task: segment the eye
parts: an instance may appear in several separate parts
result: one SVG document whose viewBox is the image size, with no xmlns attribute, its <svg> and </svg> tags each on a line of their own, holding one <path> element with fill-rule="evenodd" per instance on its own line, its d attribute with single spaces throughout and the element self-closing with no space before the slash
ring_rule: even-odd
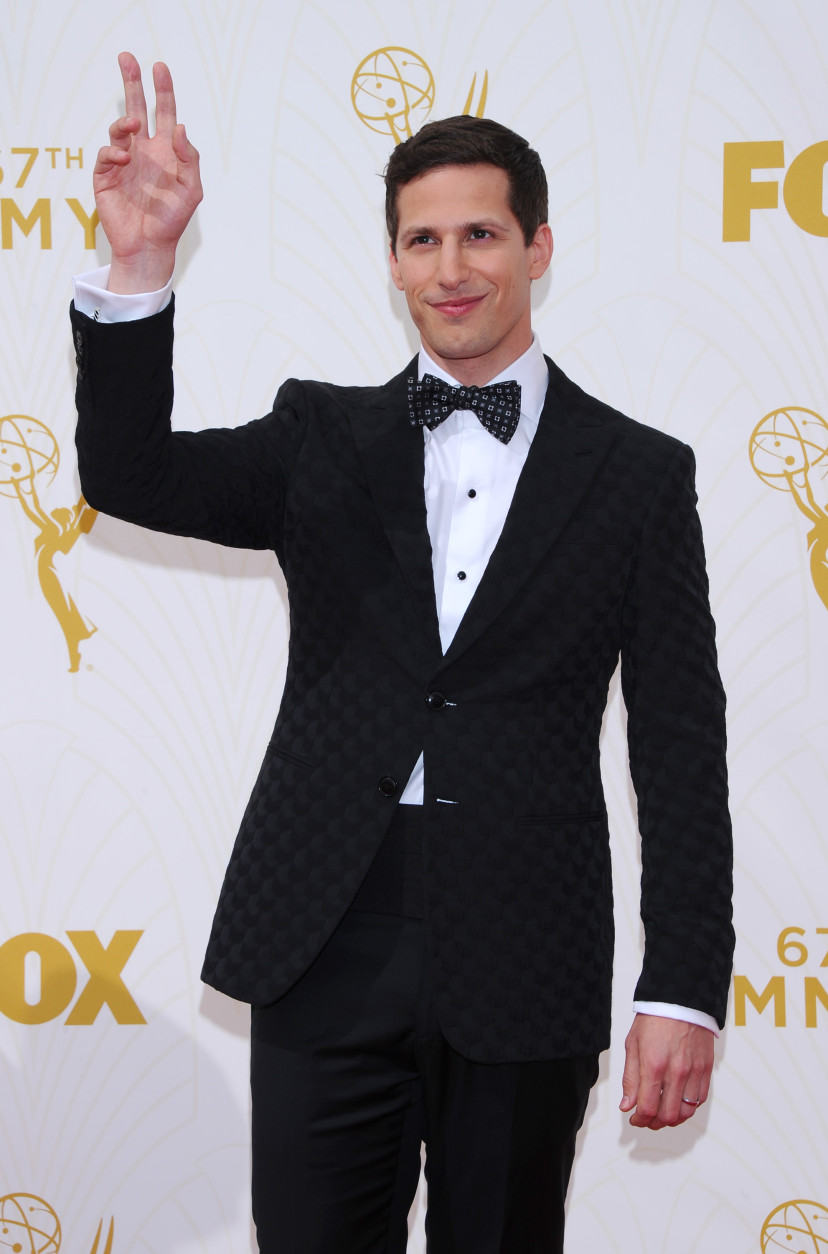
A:
<svg viewBox="0 0 828 1254">
<path fill-rule="evenodd" d="M 423 234 L 412 237 L 410 241 L 410 246 L 422 246 L 434 243 L 434 238 L 426 234 Z"/>
<path fill-rule="evenodd" d="M 492 234 L 489 230 L 482 228 L 476 228 L 470 232 L 470 239 L 475 240 L 483 240 L 492 238 Z"/>
</svg>

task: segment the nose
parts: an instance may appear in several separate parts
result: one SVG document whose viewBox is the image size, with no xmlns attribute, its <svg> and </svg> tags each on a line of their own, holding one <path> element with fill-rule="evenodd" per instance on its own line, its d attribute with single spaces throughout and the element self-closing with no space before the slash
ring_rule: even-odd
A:
<svg viewBox="0 0 828 1254">
<path fill-rule="evenodd" d="M 460 286 L 469 276 L 469 267 L 461 243 L 449 237 L 443 239 L 440 249 L 438 279 L 442 287 L 453 290 Z"/>
</svg>

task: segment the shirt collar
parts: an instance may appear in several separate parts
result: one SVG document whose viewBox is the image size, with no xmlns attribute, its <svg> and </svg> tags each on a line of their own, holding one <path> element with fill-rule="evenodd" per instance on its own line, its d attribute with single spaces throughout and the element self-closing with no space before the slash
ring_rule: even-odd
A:
<svg viewBox="0 0 828 1254">
<path fill-rule="evenodd" d="M 488 383 L 490 384 L 512 379 L 521 386 L 521 424 L 526 420 L 533 426 L 537 425 L 543 406 L 549 379 L 548 368 L 538 338 L 534 335 L 529 349 Z M 461 387 L 461 383 L 433 361 L 425 348 L 421 346 L 418 359 L 418 378 L 430 373 L 455 387 Z"/>
</svg>

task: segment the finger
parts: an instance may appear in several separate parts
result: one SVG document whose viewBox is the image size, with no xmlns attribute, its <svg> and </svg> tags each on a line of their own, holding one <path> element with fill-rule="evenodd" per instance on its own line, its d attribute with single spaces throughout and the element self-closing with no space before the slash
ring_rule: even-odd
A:
<svg viewBox="0 0 828 1254">
<path fill-rule="evenodd" d="M 179 161 L 187 165 L 199 163 L 199 153 L 187 138 L 184 124 L 177 124 L 172 134 L 172 148 Z"/>
<path fill-rule="evenodd" d="M 199 165 L 200 161 L 199 153 L 186 137 L 186 132 L 183 124 L 178 124 L 172 136 L 172 147 L 177 160 L 177 179 L 180 186 L 185 189 L 194 209 L 204 196 L 201 182 Z"/>
<path fill-rule="evenodd" d="M 122 167 L 128 164 L 131 159 L 130 153 L 119 147 L 111 146 L 106 146 L 99 149 L 93 173 L 97 175 L 106 174 L 115 167 Z"/>
<path fill-rule="evenodd" d="M 630 1125 L 637 1127 L 660 1127 L 664 1125 L 659 1119 L 659 1111 L 661 1099 L 661 1085 L 658 1079 L 652 1080 L 642 1080 L 639 1085 L 636 1108 L 630 1119 Z"/>
<path fill-rule="evenodd" d="M 196 183 L 200 181 L 199 169 L 200 161 L 200 155 L 198 151 L 189 141 L 183 124 L 178 124 L 173 132 L 172 141 L 172 147 L 179 164 L 179 180 L 186 183 Z"/>
<path fill-rule="evenodd" d="M 678 1122 L 682 1123 L 693 1117 L 699 1107 L 702 1103 L 699 1099 L 691 1098 L 687 1095 L 684 1095 L 681 1100 Z"/>
<path fill-rule="evenodd" d="M 161 62 L 157 62 L 153 67 L 153 78 L 156 101 L 156 135 L 171 137 L 176 127 L 176 104 L 171 74 L 167 66 Z"/>
<path fill-rule="evenodd" d="M 712 1065 L 709 1067 L 703 1067 L 699 1076 L 698 1097 L 700 1104 L 704 1104 L 708 1099 L 709 1095 L 712 1071 Z M 685 1096 L 693 1096 L 693 1093 L 687 1092 Z"/>
<path fill-rule="evenodd" d="M 109 127 L 110 144 L 126 150 L 131 146 L 133 136 L 140 130 L 140 123 L 137 118 L 129 117 L 121 117 Z"/>
<path fill-rule="evenodd" d="M 124 85 L 126 116 L 139 119 L 140 125 L 140 133 L 148 134 L 148 123 L 146 102 L 142 85 L 140 67 L 136 58 L 130 52 L 123 52 L 117 57 Z"/>
<path fill-rule="evenodd" d="M 683 1121 L 684 1113 L 688 1111 L 692 1113 L 695 1108 L 683 1102 L 683 1097 L 689 1082 L 689 1076 L 685 1074 L 666 1076 L 664 1080 L 657 1112 L 650 1126 L 655 1129 L 667 1126 L 674 1126 Z"/>
<path fill-rule="evenodd" d="M 704 1066 L 693 1070 L 685 1083 L 682 1095 L 681 1107 L 679 1119 L 683 1122 L 692 1117 L 706 1101 L 709 1095 L 710 1081 L 710 1072 Z"/>
<path fill-rule="evenodd" d="M 696 1058 L 691 1062 L 681 1057 L 674 1057 L 663 1075 L 658 1110 L 648 1126 L 654 1130 L 670 1126 L 677 1126 L 693 1116 L 708 1095 L 710 1074 L 703 1059 Z"/>
<path fill-rule="evenodd" d="M 680 1106 L 679 1122 L 683 1123 L 695 1115 L 706 1099 L 708 1090 L 707 1080 L 702 1076 L 691 1075 L 685 1083 Z"/>
<path fill-rule="evenodd" d="M 640 1066 L 637 1048 L 628 1040 L 626 1044 L 626 1054 L 625 1065 L 622 1080 L 622 1097 L 619 1108 L 623 1113 L 632 1110 L 635 1106 L 637 1101 L 640 1075 Z"/>
</svg>

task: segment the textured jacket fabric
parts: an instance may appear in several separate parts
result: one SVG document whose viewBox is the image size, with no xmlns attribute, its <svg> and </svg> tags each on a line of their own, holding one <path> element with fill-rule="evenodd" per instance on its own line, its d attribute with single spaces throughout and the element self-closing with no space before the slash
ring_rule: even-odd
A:
<svg viewBox="0 0 828 1254">
<path fill-rule="evenodd" d="M 458 1052 L 482 1062 L 533 1060 L 597 1052 L 608 1045 L 613 941 L 612 896 L 607 819 L 599 769 L 599 735 L 609 682 L 619 655 L 643 851 L 642 910 L 647 942 L 637 998 L 696 1007 L 724 1021 L 733 942 L 730 914 L 731 851 L 724 758 L 724 715 L 689 449 L 669 436 L 644 427 L 585 394 L 550 361 L 545 408 L 499 542 L 449 650 L 441 652 L 423 488 L 423 435 L 407 421 L 406 382 L 417 362 L 381 388 L 287 381 L 268 416 L 239 428 L 171 434 L 173 307 L 150 319 L 107 327 L 72 311 L 78 369 L 78 454 L 83 492 L 92 507 L 147 527 L 235 546 L 274 549 L 286 577 L 290 607 L 289 660 L 283 702 L 227 868 L 202 978 L 231 996 L 261 1004 L 277 999 L 308 967 L 347 909 L 380 843 L 420 751 L 424 751 L 426 928 L 441 1027 Z"/>
</svg>

